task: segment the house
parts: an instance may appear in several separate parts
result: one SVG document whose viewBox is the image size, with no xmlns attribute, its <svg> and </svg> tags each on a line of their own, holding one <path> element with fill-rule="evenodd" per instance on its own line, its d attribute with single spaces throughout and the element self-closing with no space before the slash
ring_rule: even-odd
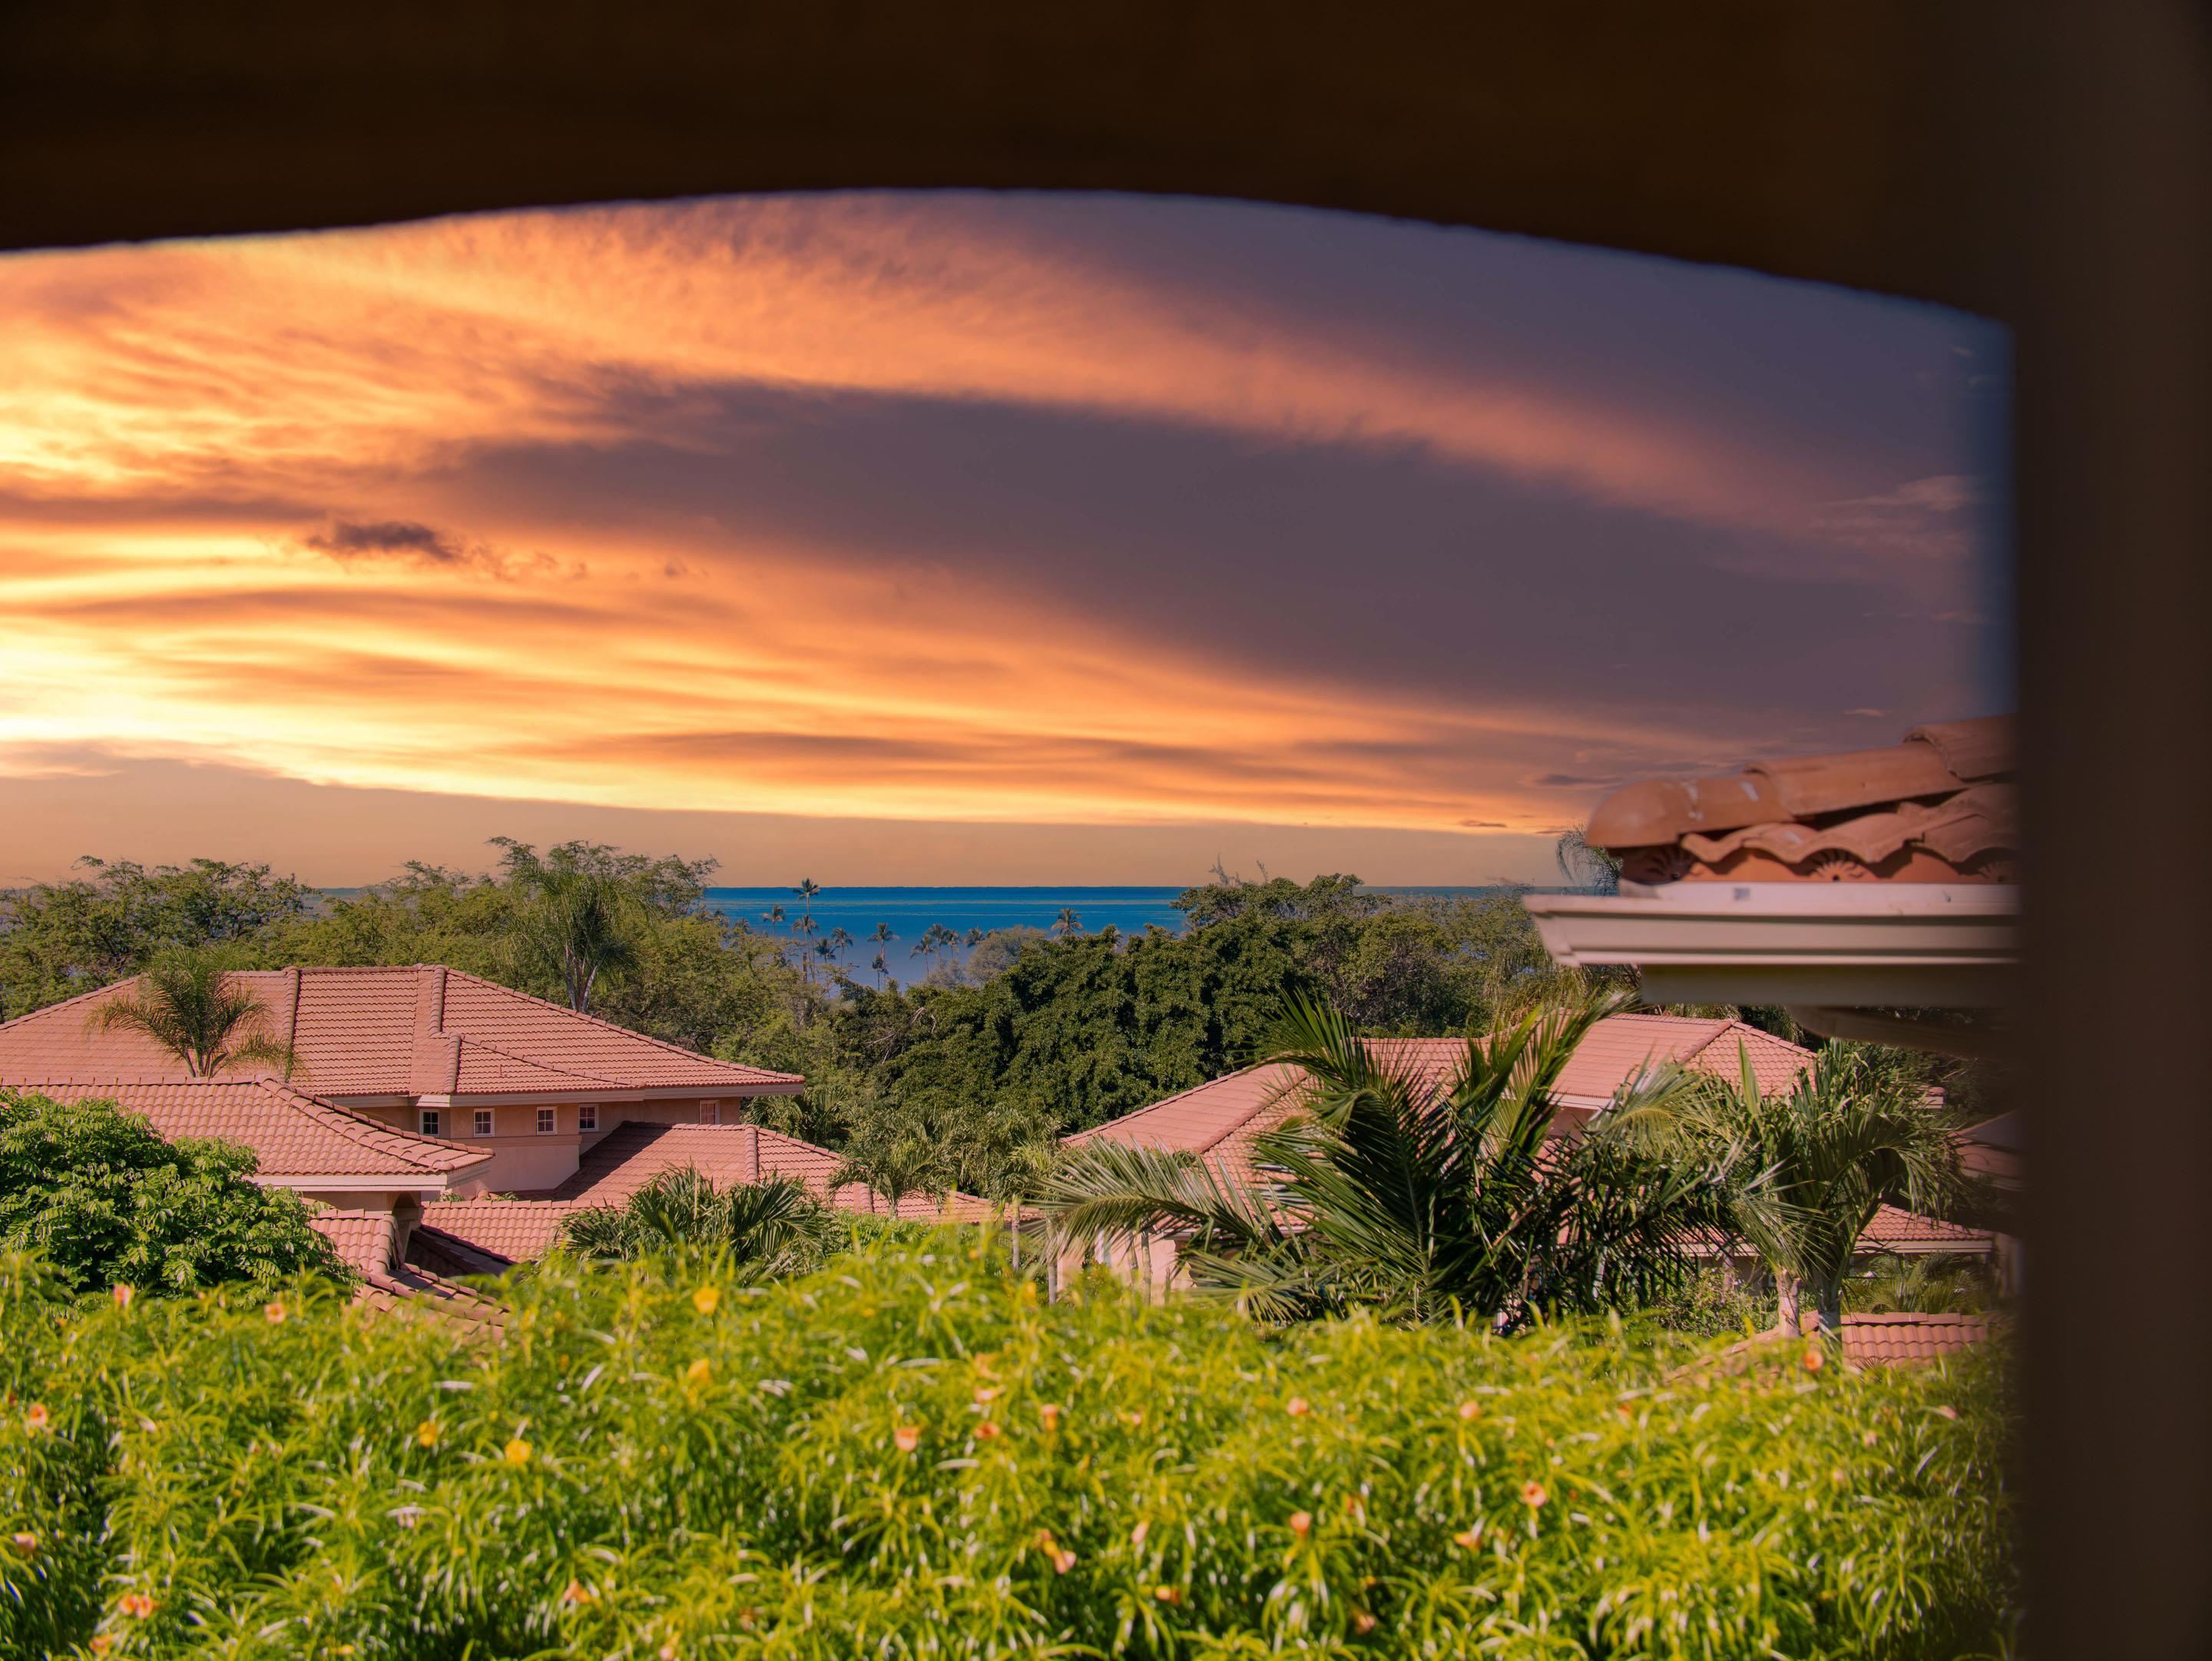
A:
<svg viewBox="0 0 2212 1661">
<path fill-rule="evenodd" d="M 234 978 L 268 1010 L 267 1029 L 298 1056 L 289 1080 L 264 1072 L 196 1080 L 180 1060 L 140 1031 L 89 1028 L 96 1009 L 134 984 L 121 982 L 0 1025 L 0 1083 L 64 1099 L 113 1098 L 167 1136 L 221 1136 L 255 1150 L 260 1183 L 297 1189 L 325 1207 L 316 1223 L 377 1296 L 451 1298 L 453 1276 L 496 1270 L 547 1249 L 574 1209 L 619 1202 L 657 1173 L 689 1165 L 726 1183 L 793 1177 L 839 1208 L 890 1217 L 895 1208 L 863 1184 L 830 1183 L 841 1162 L 834 1153 L 744 1122 L 752 1098 L 800 1092 L 802 1077 L 710 1058 L 441 965 L 243 970 Z M 983 1203 L 963 1195 L 940 1203 L 911 1196 L 895 1209 L 901 1218 L 983 1215 Z"/>
<path fill-rule="evenodd" d="M 1814 1053 L 1739 1019 L 1638 1012 L 1611 1016 L 1595 1023 L 1564 1067 L 1551 1093 L 1558 1128 L 1583 1124 L 1605 1109 L 1624 1086 L 1649 1068 L 1671 1065 L 1698 1074 L 1734 1079 L 1747 1060 L 1761 1091 L 1788 1091 Z M 1192 1153 L 1225 1183 L 1249 1186 L 1261 1178 L 1253 1156 L 1255 1141 L 1298 1110 L 1298 1073 L 1286 1064 L 1263 1063 L 1239 1070 L 1064 1139 L 1070 1147 L 1114 1142 Z M 1883 1207 L 1863 1238 L 1867 1250 L 1910 1255 L 1940 1252 L 1987 1256 L 1996 1248 L 1990 1233 Z M 1464 1040 L 1455 1038 L 1381 1038 L 1365 1040 L 1370 1054 L 1409 1065 L 1421 1080 L 1442 1090 L 1464 1056 Z M 1152 1285 L 1167 1284 L 1175 1272 L 1175 1242 L 1161 1238 L 1149 1243 L 1150 1262 L 1139 1269 Z M 1103 1241 L 1094 1254 L 1123 1267 L 1127 1253 Z"/>
</svg>

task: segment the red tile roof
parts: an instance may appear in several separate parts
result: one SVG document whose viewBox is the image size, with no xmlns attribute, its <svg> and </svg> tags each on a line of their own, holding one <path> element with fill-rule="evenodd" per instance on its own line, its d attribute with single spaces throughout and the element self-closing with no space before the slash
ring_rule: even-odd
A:
<svg viewBox="0 0 2212 1661">
<path fill-rule="evenodd" d="M 259 1177 L 289 1183 L 313 1178 L 359 1178 L 369 1188 L 384 1183 L 424 1187 L 441 1186 L 449 1173 L 483 1163 L 489 1155 L 409 1135 L 307 1095 L 269 1074 L 258 1077 L 142 1082 L 134 1080 L 9 1079 L 13 1086 L 62 1101 L 109 1099 L 143 1118 L 163 1138 L 210 1137 L 242 1144 L 257 1153 Z"/>
<path fill-rule="evenodd" d="M 441 1200 L 424 1206 L 422 1225 L 466 1246 L 517 1263 L 542 1256 L 559 1240 L 567 1216 L 580 1208 L 569 1203 L 541 1200 L 477 1199 L 462 1201 Z"/>
<path fill-rule="evenodd" d="M 1623 788 L 1598 806 L 1586 833 L 1590 843 L 1620 856 L 1624 880 L 1648 885 L 1681 880 L 1885 880 L 1927 883 L 2011 882 L 2020 844 L 2011 717 L 1994 717 L 1917 727 L 1893 747 L 1752 763 L 1739 774 L 1688 781 L 1644 780 Z"/>
<path fill-rule="evenodd" d="M 471 976 L 433 964 L 405 967 L 309 968 L 244 972 L 238 977 L 264 1004 L 276 1036 L 288 1039 L 301 1057 L 295 1081 L 325 1097 L 544 1093 L 574 1097 L 639 1091 L 736 1097 L 798 1092 L 805 1081 L 796 1076 L 714 1060 Z M 184 1079 L 183 1063 L 143 1035 L 125 1030 L 88 1032 L 89 1012 L 135 983 L 125 981 L 0 1025 L 0 1083 L 37 1078 Z"/>
<path fill-rule="evenodd" d="M 1989 1252 L 1996 1249 L 1993 1233 L 1883 1205 L 1860 1239 L 1863 1248 L 1910 1253 L 1940 1251 Z"/>
<path fill-rule="evenodd" d="M 1990 1317 L 1979 1314 L 1886 1313 L 1882 1314 L 1846 1314 L 1843 1318 L 1841 1338 L 1844 1360 L 1857 1366 L 1882 1366 L 1938 1360 L 1988 1338 L 1992 1329 Z"/>
<path fill-rule="evenodd" d="M 1592 1027 L 1562 1071 L 1553 1096 L 1560 1106 L 1593 1110 L 1609 1102 L 1622 1086 L 1646 1068 L 1669 1062 L 1718 1076 L 1735 1076 L 1741 1044 L 1763 1089 L 1785 1088 L 1813 1059 L 1811 1052 L 1739 1020 L 1637 1013 L 1610 1016 Z M 1253 1181 L 1252 1143 L 1296 1110 L 1297 1074 L 1286 1066 L 1263 1064 L 1240 1070 L 1064 1139 L 1071 1145 L 1107 1141 L 1190 1152 L 1234 1182 Z M 1411 1065 L 1424 1080 L 1441 1090 L 1460 1065 L 1465 1052 L 1461 1038 L 1369 1039 L 1371 1052 Z"/>
<path fill-rule="evenodd" d="M 308 1220 L 311 1226 L 330 1241 L 337 1256 L 360 1276 L 386 1275 L 392 1267 L 396 1234 L 395 1218 L 390 1211 L 355 1210 L 327 1208 L 314 1212 Z"/>
</svg>

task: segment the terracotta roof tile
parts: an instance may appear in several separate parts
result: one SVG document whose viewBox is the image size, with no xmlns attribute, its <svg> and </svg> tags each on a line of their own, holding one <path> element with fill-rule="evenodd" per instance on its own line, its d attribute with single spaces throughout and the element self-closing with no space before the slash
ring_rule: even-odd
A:
<svg viewBox="0 0 2212 1661">
<path fill-rule="evenodd" d="M 1689 781 L 1640 780 L 1608 796 L 1590 818 L 1588 839 L 1622 857 L 1624 879 L 1649 885 L 1686 879 L 1751 881 L 1879 879 L 1940 883 L 2011 881 L 2019 844 L 2017 800 L 2011 782 L 2015 736 L 2010 716 L 1917 727 L 1890 748 L 1751 763 L 1740 774 Z"/>
<path fill-rule="evenodd" d="M 1738 1044 L 1744 1046 L 1762 1088 L 1785 1088 L 1813 1059 L 1811 1052 L 1739 1020 L 1637 1013 L 1610 1016 L 1594 1025 L 1562 1071 L 1553 1097 L 1563 1107 L 1593 1108 L 1608 1102 L 1623 1085 L 1647 1067 L 1670 1062 L 1721 1076 L 1734 1077 L 1738 1068 Z M 1251 1152 L 1255 1141 L 1297 1110 L 1295 1073 L 1286 1067 L 1265 1064 L 1240 1070 L 1065 1139 L 1071 1146 L 1104 1140 L 1190 1152 L 1232 1180 L 1249 1184 L 1255 1174 Z M 1420 1077 L 1441 1091 L 1455 1071 L 1464 1053 L 1462 1039 L 1388 1039 L 1368 1040 L 1374 1051 L 1412 1064 Z"/>
<path fill-rule="evenodd" d="M 425 1205 L 422 1225 L 465 1246 L 516 1263 L 540 1256 L 557 1242 L 567 1217 L 580 1207 L 567 1202 L 542 1200 L 476 1199 L 462 1201 L 441 1200 Z"/>
<path fill-rule="evenodd" d="M 576 1094 L 595 1090 L 690 1090 L 734 1096 L 796 1091 L 804 1081 L 793 1075 L 714 1060 L 468 975 L 433 965 L 319 968 L 242 972 L 239 977 L 270 1010 L 270 1028 L 292 1043 L 301 1060 L 294 1081 L 324 1096 L 530 1092 Z M 125 981 L 0 1024 L 0 1083 L 38 1078 L 185 1079 L 183 1063 L 143 1035 L 125 1030 L 88 1033 L 85 1023 L 94 1007 L 133 984 Z"/>
<path fill-rule="evenodd" d="M 1967 1252 L 1992 1250 L 1995 1237 L 1990 1232 L 1887 1206 L 1881 1207 L 1862 1238 L 1862 1246 L 1895 1251 L 1954 1250 Z"/>
<path fill-rule="evenodd" d="M 1885 1314 L 1846 1314 L 1843 1319 L 1841 1338 L 1845 1361 L 1862 1367 L 1934 1360 L 1957 1353 L 1990 1336 L 1991 1321 L 1986 1315 L 1892 1313 Z"/>
<path fill-rule="evenodd" d="M 328 1208 L 315 1211 L 308 1219 L 310 1226 L 329 1241 L 340 1259 L 361 1276 L 384 1275 L 392 1268 L 396 1232 L 394 1214 L 388 1211 L 355 1210 Z"/>
<path fill-rule="evenodd" d="M 483 1163 L 489 1155 L 410 1135 L 339 1108 L 266 1076 L 195 1080 L 9 1080 L 15 1087 L 63 1101 L 110 1099 L 143 1118 L 164 1138 L 211 1137 L 243 1144 L 258 1157 L 258 1176 L 270 1179 L 356 1177 L 428 1186 L 441 1183 L 448 1173 Z"/>
</svg>

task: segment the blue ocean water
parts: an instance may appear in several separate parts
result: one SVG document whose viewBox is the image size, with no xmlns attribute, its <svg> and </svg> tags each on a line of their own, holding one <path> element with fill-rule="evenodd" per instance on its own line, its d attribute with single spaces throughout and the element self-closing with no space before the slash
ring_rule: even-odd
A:
<svg viewBox="0 0 2212 1661">
<path fill-rule="evenodd" d="M 989 932 L 1018 925 L 1050 930 L 1064 909 L 1073 910 L 1085 933 L 1095 933 L 1109 925 L 1124 934 L 1141 934 L 1149 924 L 1181 933 L 1185 919 L 1171 903 L 1182 888 L 1139 886 L 884 886 L 823 888 L 809 904 L 787 887 L 716 887 L 707 890 L 707 905 L 771 936 L 795 939 L 791 927 L 804 913 L 811 912 L 817 938 L 842 926 L 855 941 L 844 958 L 848 970 L 863 968 L 882 950 L 893 976 L 903 981 L 920 977 L 929 960 L 914 955 L 915 944 L 932 924 L 940 924 L 963 939 L 974 928 Z M 1434 887 L 1375 887 L 1367 891 L 1389 894 L 1488 892 L 1486 888 Z M 879 924 L 889 924 L 894 937 L 887 945 L 869 939 Z M 784 923 L 771 923 L 765 915 L 777 904 L 784 909 Z M 963 944 L 950 956 L 963 961 L 968 949 Z"/>
</svg>

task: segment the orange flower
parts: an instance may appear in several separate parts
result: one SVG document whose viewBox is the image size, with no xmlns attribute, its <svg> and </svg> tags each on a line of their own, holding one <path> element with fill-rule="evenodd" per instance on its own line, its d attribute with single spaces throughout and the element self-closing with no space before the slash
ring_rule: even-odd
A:
<svg viewBox="0 0 2212 1661">
<path fill-rule="evenodd" d="M 1310 1410 L 1310 1405 L 1304 1398 L 1295 1396 L 1285 1403 L 1285 1411 L 1292 1417 L 1304 1416 Z"/>
<path fill-rule="evenodd" d="M 520 1466 L 528 1463 L 532 1457 L 533 1450 L 532 1443 L 518 1436 L 511 1439 L 503 1448 L 503 1458 L 511 1465 Z"/>
<path fill-rule="evenodd" d="M 1293 1513 L 1288 1520 L 1290 1528 L 1295 1536 L 1304 1538 L 1310 1534 L 1313 1520 L 1310 1513 L 1304 1510 Z"/>
<path fill-rule="evenodd" d="M 94 1634 L 89 1642 L 89 1647 L 94 1654 L 104 1654 L 112 1647 L 114 1640 L 112 1634 L 105 1633 Z"/>
<path fill-rule="evenodd" d="M 711 1365 L 706 1358 L 699 1358 L 694 1360 L 685 1369 L 684 1377 L 687 1383 L 694 1386 L 702 1385 L 709 1381 L 711 1375 Z"/>
<path fill-rule="evenodd" d="M 113 1300 L 118 1307 L 128 1309 L 135 1294 L 132 1287 L 127 1284 L 117 1283 L 112 1289 Z"/>
<path fill-rule="evenodd" d="M 287 1311 L 282 1301 L 271 1301 L 264 1305 L 264 1313 L 266 1319 L 272 1325 L 283 1323 L 287 1317 Z"/>
<path fill-rule="evenodd" d="M 1483 1532 L 1483 1525 L 1479 1523 L 1454 1536 L 1454 1542 L 1467 1550 L 1474 1551 L 1480 1547 Z"/>
<path fill-rule="evenodd" d="M 678 1637 L 672 1635 L 664 1642 L 658 1653 L 660 1661 L 675 1661 L 678 1652 Z"/>
<path fill-rule="evenodd" d="M 1358 1494 L 1346 1495 L 1345 1508 L 1349 1517 L 1356 1523 L 1364 1523 L 1366 1514 L 1364 1500 Z"/>
<path fill-rule="evenodd" d="M 1132 1547 L 1141 1547 L 1148 1536 L 1150 1524 L 1148 1520 L 1140 1520 L 1133 1528 L 1130 1535 Z"/>
<path fill-rule="evenodd" d="M 573 1606 L 585 1604 L 596 1600 L 596 1593 L 578 1581 L 572 1579 L 564 1590 L 561 1600 L 563 1604 Z"/>
<path fill-rule="evenodd" d="M 1002 1392 L 997 1386 L 979 1386 L 974 1393 L 974 1401 L 979 1405 L 986 1405 L 995 1400 Z"/>
<path fill-rule="evenodd" d="M 1048 1403 L 1040 1406 L 1039 1412 L 1045 1430 L 1049 1433 L 1057 1431 L 1062 1409 L 1055 1404 Z"/>
<path fill-rule="evenodd" d="M 44 1433 L 48 1428 L 50 1421 L 49 1411 L 43 1402 L 33 1401 L 26 1410 L 23 1421 L 27 1433 L 35 1434 Z"/>
<path fill-rule="evenodd" d="M 1958 1416 L 1957 1409 L 1949 1405 L 1939 1405 L 1933 1410 L 1939 1415 L 1948 1420 L 1955 1420 Z"/>
<path fill-rule="evenodd" d="M 980 1422 L 976 1428 L 975 1434 L 979 1440 L 988 1440 L 996 1439 L 1000 1433 L 1000 1427 L 994 1422 L 988 1420 Z"/>
<path fill-rule="evenodd" d="M 1116 1416 L 1120 1422 L 1132 1428 L 1139 1427 L 1143 1424 L 1145 1415 L 1141 1410 L 1124 1409 L 1117 1411 Z"/>
<path fill-rule="evenodd" d="M 1063 1575 L 1069 1572 L 1077 1561 L 1076 1553 L 1060 1546 L 1053 1534 L 1048 1530 L 1041 1532 L 1038 1537 L 1039 1548 L 1046 1555 L 1056 1573 Z"/>
<path fill-rule="evenodd" d="M 1873 1447 L 1876 1445 L 1879 1439 L 1877 1432 L 1870 1428 L 1863 1433 L 1861 1439 L 1865 1446 Z"/>
<path fill-rule="evenodd" d="M 38 1536 L 33 1532 L 16 1532 L 12 1536 L 12 1544 L 26 1556 L 36 1554 L 39 1542 Z"/>
<path fill-rule="evenodd" d="M 1819 1372 L 1826 1364 L 1826 1358 L 1818 1348 L 1806 1349 L 1802 1359 L 1802 1365 L 1807 1372 Z"/>
<path fill-rule="evenodd" d="M 1162 1585 L 1155 1588 L 1154 1596 L 1157 1600 L 1165 1604 L 1174 1605 L 1180 1604 L 1182 1595 L 1180 1589 L 1170 1585 Z"/>
<path fill-rule="evenodd" d="M 917 1425 L 900 1425 L 894 1429 L 894 1443 L 901 1451 L 912 1452 L 918 1447 L 921 1436 L 921 1428 Z"/>
<path fill-rule="evenodd" d="M 142 1620 L 151 1616 L 156 1609 L 155 1600 L 149 1595 L 141 1592 L 128 1592 L 118 1599 L 118 1610 L 127 1617 Z"/>
<path fill-rule="evenodd" d="M 1540 1483 L 1532 1480 L 1524 1483 L 1521 1490 L 1521 1498 L 1523 1504 L 1532 1509 L 1540 1508 L 1547 1503 L 1548 1499 L 1547 1492 Z"/>
<path fill-rule="evenodd" d="M 1461 1402 L 1456 1410 L 1459 1418 L 1463 1421 L 1472 1421 L 1480 1415 L 1480 1403 L 1472 1398 Z"/>
<path fill-rule="evenodd" d="M 1373 1631 L 1378 1623 L 1376 1616 L 1364 1610 L 1355 1610 L 1352 1618 L 1355 1633 L 1359 1635 L 1364 1635 Z"/>
<path fill-rule="evenodd" d="M 702 1316 L 709 1316 L 714 1313 L 719 1305 L 721 1293 L 718 1287 L 708 1285 L 697 1287 L 691 1295 L 691 1301 L 696 1312 Z"/>
<path fill-rule="evenodd" d="M 441 1426 L 434 1419 L 426 1419 L 417 1426 L 414 1438 L 421 1447 L 427 1449 L 433 1448 L 439 1443 L 442 1434 Z"/>
</svg>

